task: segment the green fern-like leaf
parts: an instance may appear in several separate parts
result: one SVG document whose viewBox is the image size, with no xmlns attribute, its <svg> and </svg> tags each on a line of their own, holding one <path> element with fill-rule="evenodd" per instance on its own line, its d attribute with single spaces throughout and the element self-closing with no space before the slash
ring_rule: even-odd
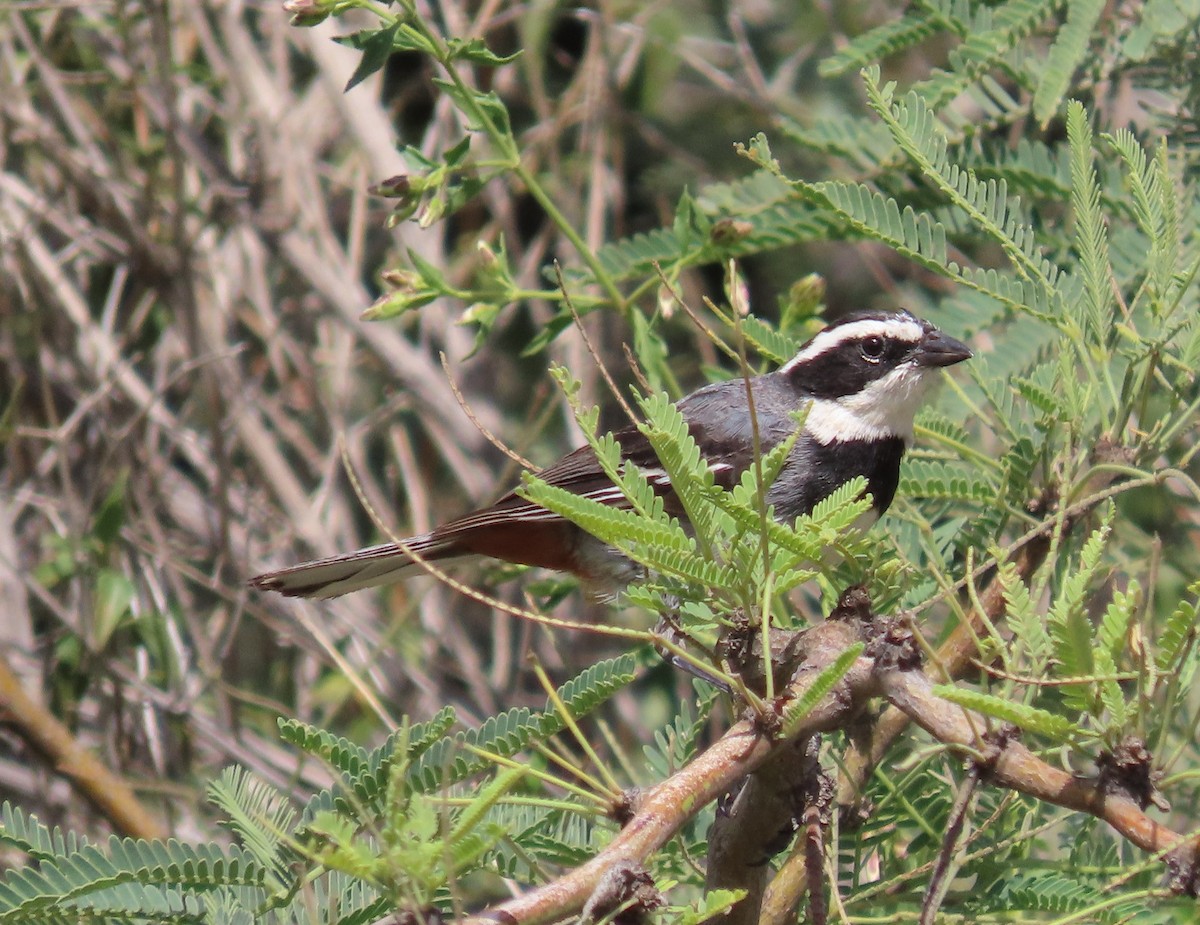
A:
<svg viewBox="0 0 1200 925">
<path fill-rule="evenodd" d="M 861 184 L 826 181 L 812 184 L 797 180 L 797 187 L 806 195 L 835 212 L 858 234 L 885 244 L 906 258 L 930 271 L 955 280 L 1014 309 L 1028 311 L 1047 320 L 1055 319 L 1060 295 L 1042 282 L 1002 273 L 994 268 L 971 268 L 948 258 L 947 228 L 926 212 L 919 212 Z M 1003 183 L 988 183 L 981 198 L 978 184 L 968 184 L 962 192 L 984 200 L 1002 198 Z M 1013 226 L 1018 241 L 1008 241 L 1011 248 L 1032 240 L 1032 229 L 1027 226 Z M 969 174 L 955 170 L 954 176 L 960 180 Z"/>
<path fill-rule="evenodd" d="M 43 861 L 37 868 L 29 867 L 9 871 L 0 885 L 0 921 L 28 922 L 30 915 L 45 911 L 59 912 L 85 902 L 87 897 L 123 885 L 128 904 L 124 914 L 138 917 L 146 909 L 160 908 L 163 901 L 162 887 L 187 887 L 191 892 L 222 887 L 265 887 L 273 874 L 244 849 L 233 847 L 225 849 L 215 845 L 188 845 L 172 840 L 168 842 L 123 840 L 113 836 L 104 848 L 89 845 L 79 851 Z"/>
<path fill-rule="evenodd" d="M 86 838 L 71 832 L 64 832 L 58 828 L 50 829 L 40 823 L 35 816 L 28 815 L 18 807 L 4 801 L 0 808 L 0 842 L 16 848 L 38 861 L 78 852 L 90 844 Z"/>
<path fill-rule="evenodd" d="M 1101 898 L 1103 894 L 1096 885 L 1071 877 L 1068 873 L 1052 870 L 1017 870 L 1005 870 L 1004 878 L 997 882 L 995 889 L 986 891 L 979 897 L 982 908 L 1008 912 L 1019 910 L 1036 911 L 1048 911 L 1066 914 L 1083 910 Z"/>
<path fill-rule="evenodd" d="M 242 768 L 231 767 L 226 769 L 207 787 L 208 799 L 229 815 L 227 825 L 238 835 L 243 845 L 264 868 L 271 871 L 275 889 L 281 889 L 286 881 L 286 859 L 280 850 L 285 840 L 293 831 L 296 814 L 294 809 L 280 793 Z"/>
<path fill-rule="evenodd" d="M 702 543 L 708 545 L 713 539 L 713 516 L 716 510 L 710 500 L 714 487 L 713 473 L 702 456 L 699 447 L 690 432 L 689 425 L 676 405 L 663 394 L 657 394 L 641 400 L 640 405 L 647 422 L 640 428 L 650 441 L 664 469 L 670 478 L 673 491 L 683 506 L 693 530 Z"/>
<path fill-rule="evenodd" d="M 648 544 L 642 550 L 644 558 L 660 575 L 668 575 L 704 588 L 715 589 L 729 588 L 734 583 L 734 576 L 729 568 L 703 556 L 676 549 Z"/>
<path fill-rule="evenodd" d="M 491 810 L 497 802 L 517 785 L 526 771 L 523 767 L 517 767 L 502 771 L 478 793 L 473 798 L 466 808 L 455 818 L 453 828 L 448 837 L 448 843 L 456 855 L 453 868 L 456 872 L 466 870 L 505 833 L 487 818 Z"/>
<path fill-rule="evenodd" d="M 636 674 L 636 659 L 633 654 L 627 653 L 617 657 L 601 661 L 590 667 L 557 689 L 557 697 L 573 717 L 585 716 L 591 712 L 633 680 Z M 545 711 L 547 715 L 553 713 L 551 700 L 547 700 Z"/>
<path fill-rule="evenodd" d="M 1137 137 L 1128 129 L 1122 129 L 1112 134 L 1102 136 L 1123 161 L 1126 169 L 1126 177 L 1134 210 L 1134 216 L 1142 232 L 1152 239 L 1157 233 L 1162 221 L 1159 198 L 1155 191 L 1156 177 L 1150 166 L 1146 153 Z"/>
<path fill-rule="evenodd" d="M 947 258 L 946 227 L 933 221 L 928 213 L 915 211 L 911 206 L 901 207 L 895 199 L 886 197 L 863 184 L 828 181 L 811 184 L 799 181 L 800 189 L 843 217 L 855 231 L 885 243 L 908 258 L 935 272 L 952 275 L 958 270 Z"/>
<path fill-rule="evenodd" d="M 1095 662 L 1097 677 L 1094 683 L 1095 694 L 1105 716 L 1104 728 L 1111 742 L 1117 740 L 1124 729 L 1130 712 L 1129 707 L 1120 684 L 1115 677 L 1117 670 L 1116 663 L 1107 649 L 1099 646 L 1095 653 Z"/>
<path fill-rule="evenodd" d="M 957 96 L 973 83 L 999 64 L 1052 13 L 1054 5 L 1050 0 L 1008 0 L 993 11 L 981 10 L 978 18 L 965 24 L 964 41 L 949 54 L 952 70 L 935 72 L 933 76 L 915 86 L 914 91 L 923 97 L 932 107 L 939 107 Z"/>
<path fill-rule="evenodd" d="M 655 779 L 665 779 L 689 762 L 695 755 L 709 722 L 711 712 L 719 693 L 711 686 L 703 690 L 697 685 L 698 693 L 695 710 L 689 700 L 682 701 L 678 712 L 665 727 L 655 730 L 652 743 L 642 747 L 649 770 Z"/>
<path fill-rule="evenodd" d="M 1063 677 L 1086 678 L 1097 674 L 1094 649 L 1093 631 L 1084 606 L 1087 591 L 1100 565 L 1101 557 L 1111 530 L 1111 508 L 1102 525 L 1090 535 L 1081 552 L 1078 567 L 1062 582 L 1062 587 L 1049 612 L 1047 621 L 1054 644 L 1054 653 L 1059 675 Z M 1070 685 L 1063 688 L 1064 702 L 1077 709 L 1088 710 L 1093 708 L 1092 692 L 1087 685 Z"/>
<path fill-rule="evenodd" d="M 571 867 L 581 864 L 591 856 L 597 824 L 589 817 L 541 807 L 497 805 L 490 811 L 489 820 L 509 835 L 508 839 L 499 842 L 492 847 L 491 859 L 500 875 L 527 880 L 535 875 L 540 864 Z"/>
<path fill-rule="evenodd" d="M 923 41 L 943 29 L 943 21 L 932 13 L 921 10 L 910 10 L 898 19 L 888 21 L 851 40 L 847 45 L 820 63 L 818 71 L 824 77 L 838 76 L 898 53 Z"/>
<path fill-rule="evenodd" d="M 411 725 L 408 734 L 408 750 L 407 757 L 411 760 L 418 758 L 435 742 L 442 738 L 456 721 L 456 712 L 452 706 L 445 706 L 428 721 Z M 382 747 L 371 752 L 368 757 L 368 765 L 375 768 L 384 754 L 390 754 L 394 748 L 393 740 L 400 735 L 400 730 L 392 734 Z"/>
<path fill-rule="evenodd" d="M 1014 147 L 1007 146 L 985 145 L 974 167 L 978 175 L 1005 180 L 1010 189 L 1024 190 L 1053 202 L 1067 200 L 1071 191 L 1071 178 L 1069 160 L 1065 151 L 1028 138 L 1021 138 Z"/>
<path fill-rule="evenodd" d="M 1037 88 L 1034 95 L 1033 108 L 1035 117 L 1044 125 L 1055 115 L 1074 73 L 1084 60 L 1096 24 L 1105 7 L 1105 0 L 1068 0 L 1066 19 L 1051 48 Z"/>
<path fill-rule="evenodd" d="M 1151 309 L 1156 313 L 1169 312 L 1177 302 L 1181 279 L 1190 279 L 1190 274 L 1181 278 L 1177 273 L 1179 258 L 1179 199 L 1167 160 L 1166 149 L 1163 145 L 1154 158 L 1148 158 L 1138 139 L 1128 130 L 1122 129 L 1111 135 L 1102 136 L 1119 157 L 1125 168 L 1124 177 L 1137 226 L 1150 243 L 1150 253 L 1137 258 L 1137 265 L 1146 267 Z"/>
<path fill-rule="evenodd" d="M 433 792 L 474 775 L 488 766 L 487 760 L 466 750 L 468 746 L 486 750 L 504 757 L 514 754 L 532 742 L 541 739 L 540 716 L 526 708 L 514 708 L 506 713 L 491 717 L 477 729 L 464 731 L 435 743 L 409 770 L 406 784 L 416 792 L 425 793 Z"/>
<path fill-rule="evenodd" d="M 368 766 L 368 754 L 364 748 L 316 727 L 298 720 L 281 717 L 278 722 L 281 739 L 325 761 L 336 770 L 356 780 Z"/>
<path fill-rule="evenodd" d="M 650 546 L 673 549 L 682 552 L 695 551 L 695 541 L 687 535 L 678 522 L 666 519 L 660 500 L 655 504 L 654 517 L 644 516 L 638 512 L 609 505 L 587 498 L 527 476 L 520 494 L 534 503 L 566 518 L 597 538 L 618 548 L 646 566 L 644 549 Z M 627 467 L 635 474 L 636 467 Z"/>
<path fill-rule="evenodd" d="M 1108 653 L 1109 658 L 1115 663 L 1124 652 L 1130 629 L 1135 618 L 1140 597 L 1141 589 L 1136 579 L 1131 579 L 1126 589 L 1114 591 L 1113 596 L 1099 622 L 1096 634 L 1098 647 Z"/>
<path fill-rule="evenodd" d="M 866 647 L 860 642 L 852 645 L 838 655 L 827 667 L 823 669 L 805 690 L 803 694 L 785 707 L 782 719 L 782 725 L 785 737 L 792 736 L 800 723 L 845 676 Z"/>
<path fill-rule="evenodd" d="M 334 791 L 320 791 L 309 800 L 302 816 L 303 824 L 308 825 L 320 812 L 337 810 L 353 812 L 358 807 L 364 807 L 370 812 L 381 813 L 392 765 L 402 742 L 407 742 L 406 753 L 401 757 L 408 762 L 415 761 L 433 744 L 443 738 L 456 720 L 455 710 L 450 706 L 446 706 L 427 722 L 414 724 L 394 731 L 383 743 L 365 755 L 365 760 L 356 760 L 351 771 L 345 771 L 345 784 L 352 790 L 357 807 L 351 804 Z M 319 743 L 327 741 L 302 727 L 291 731 L 292 736 L 304 736 Z M 339 749 L 344 741 L 334 737 Z"/>
<path fill-rule="evenodd" d="M 1123 54 L 1135 62 L 1146 61 L 1161 48 L 1178 42 L 1181 35 L 1200 13 L 1194 0 L 1147 0 L 1139 9 L 1138 20 L 1125 37 L 1122 47 Z"/>
<path fill-rule="evenodd" d="M 970 436 L 963 426 L 951 420 L 936 410 L 927 408 L 922 411 L 917 419 L 918 435 L 924 440 L 931 440 L 935 443 L 958 447 L 970 445 Z"/>
<path fill-rule="evenodd" d="M 994 135 L 995 129 L 1005 125 L 1011 125 L 1026 118 L 1030 107 L 1029 99 L 1018 93 L 1014 96 L 1005 85 L 988 74 L 983 74 L 973 83 L 965 85 L 963 93 L 975 106 L 975 112 L 953 106 L 942 108 L 940 114 L 947 131 L 948 143 L 960 145 L 960 152 L 966 157 L 969 142 Z"/>
<path fill-rule="evenodd" d="M 821 214 L 802 201 L 779 179 L 766 172 L 760 172 L 750 177 L 730 183 L 713 184 L 704 188 L 689 204 L 694 214 L 710 227 L 723 218 L 734 217 L 749 229 L 726 244 L 691 234 L 681 237 L 678 227 L 642 233 L 607 244 L 596 251 L 599 265 L 615 280 L 641 279 L 654 274 L 657 264 L 670 279 L 683 267 L 708 263 L 724 258 L 821 238 L 826 235 L 827 225 Z M 556 329 L 549 337 L 573 323 L 570 310 L 566 307 L 550 324 Z M 564 273 L 567 283 L 581 285 L 592 279 L 585 270 L 571 270 Z M 538 341 L 542 346 L 549 338 Z"/>
<path fill-rule="evenodd" d="M 1186 651 L 1195 648 L 1195 640 L 1200 622 L 1200 579 L 1188 586 L 1186 594 L 1177 607 L 1167 619 L 1157 639 L 1156 666 L 1161 673 L 1180 669 L 1179 661 Z"/>
<path fill-rule="evenodd" d="M 1067 130 L 1070 143 L 1072 187 L 1071 201 L 1076 223 L 1076 245 L 1079 253 L 1082 284 L 1085 296 L 1083 317 L 1078 320 L 1080 328 L 1091 333 L 1092 339 L 1100 343 L 1108 342 L 1112 324 L 1113 300 L 1106 225 L 1101 203 L 1101 190 L 1093 164 L 1092 133 L 1083 105 L 1071 100 L 1067 113 Z"/>
<path fill-rule="evenodd" d="M 1001 459 L 1004 493 L 1012 504 L 1020 504 L 1025 500 L 1031 483 L 1034 471 L 1039 463 L 1040 455 L 1034 442 L 1025 436 L 1015 441 Z"/>
<path fill-rule="evenodd" d="M 921 460 L 913 460 L 907 463 L 900 482 L 900 491 L 906 496 L 929 499 L 963 502 L 989 502 L 995 500 L 997 493 L 995 486 L 971 470 L 951 464 Z"/>
<path fill-rule="evenodd" d="M 394 909 L 394 902 L 390 897 L 382 896 L 378 887 L 360 878 L 336 870 L 332 870 L 305 883 L 305 888 L 279 916 L 284 923 L 291 922 L 297 925 L 313 922 L 311 910 L 322 910 L 329 918 L 316 920 L 334 922 L 338 925 L 368 925 L 379 920 Z M 263 922 L 265 917 L 255 917 L 254 922 Z"/>
<path fill-rule="evenodd" d="M 1037 733 L 1061 744 L 1083 734 L 1082 729 L 1062 716 L 1006 698 L 948 685 L 936 685 L 932 691 L 941 698 L 992 717 L 1014 724 L 1025 731 Z"/>
<path fill-rule="evenodd" d="M 675 921 L 675 925 L 702 925 L 702 923 L 726 917 L 730 910 L 747 894 L 743 888 L 735 890 L 708 890 L 703 897 L 691 906 L 684 909 Z"/>
<path fill-rule="evenodd" d="M 1066 406 L 1059 393 L 1049 386 L 1038 382 L 1032 377 L 1012 376 L 1010 380 L 1011 385 L 1022 398 L 1052 421 L 1064 420 L 1067 415 Z M 1042 367 L 1043 378 L 1048 378 L 1049 367 Z"/>
<path fill-rule="evenodd" d="M 831 544 L 835 538 L 832 534 L 840 533 L 855 524 L 861 516 L 869 510 L 871 503 L 861 479 L 857 478 L 840 486 L 815 505 L 810 515 L 797 521 L 797 530 L 803 525 L 808 528 L 819 530 L 827 544 Z"/>
<path fill-rule="evenodd" d="M 789 564 L 817 562 L 833 543 L 838 532 L 850 526 L 871 504 L 864 496 L 866 486 L 865 479 L 857 478 L 840 487 L 817 507 L 812 514 L 798 518 L 793 526 L 785 526 L 769 515 L 764 522 L 754 503 L 755 482 L 752 469 L 743 475 L 742 483 L 729 493 L 717 493 L 714 500 L 749 537 L 757 537 L 765 528 L 769 544 L 780 548 L 790 554 Z"/>
<path fill-rule="evenodd" d="M 1006 624 L 1011 628 L 1018 643 L 1025 651 L 1031 670 L 1038 674 L 1042 671 L 1051 654 L 1051 642 L 1041 615 L 1038 611 L 1027 586 L 1018 575 L 1015 565 L 1009 560 L 1000 567 L 999 578 L 1006 606 Z"/>
<path fill-rule="evenodd" d="M 754 351 L 774 363 L 780 365 L 791 359 L 798 350 L 800 343 L 754 316 L 750 315 L 740 320 L 740 328 L 742 336 Z"/>
<path fill-rule="evenodd" d="M 781 120 L 780 127 L 792 142 L 801 147 L 824 154 L 846 158 L 863 175 L 874 175 L 899 158 L 898 151 L 887 129 L 875 119 L 846 117 L 845 113 L 839 113 L 837 118 L 816 119 L 810 124 L 801 124 L 785 117 Z"/>
<path fill-rule="evenodd" d="M 1028 221 L 1020 219 L 1018 203 L 1008 201 L 1006 183 L 991 181 L 980 181 L 972 170 L 962 168 L 948 159 L 946 133 L 926 101 L 918 92 L 912 90 L 901 100 L 895 100 L 893 85 L 880 86 L 878 68 L 870 68 L 865 74 L 869 104 L 884 121 L 899 146 L 922 172 L 971 222 L 973 226 L 993 239 L 1004 251 L 1021 277 L 1037 286 L 1053 299 L 1060 270 L 1040 253 L 1034 229 Z"/>
<path fill-rule="evenodd" d="M 468 751 L 469 746 L 509 758 L 534 742 L 542 741 L 565 728 L 563 718 L 552 708 L 538 714 L 523 707 L 490 718 L 480 728 L 445 737 L 427 749 L 408 771 L 407 783 L 415 791 L 429 793 L 459 782 L 487 767 L 489 762 Z M 585 715 L 633 679 L 635 664 L 633 656 L 628 654 L 598 663 L 558 690 L 558 695 L 573 718 Z"/>
</svg>

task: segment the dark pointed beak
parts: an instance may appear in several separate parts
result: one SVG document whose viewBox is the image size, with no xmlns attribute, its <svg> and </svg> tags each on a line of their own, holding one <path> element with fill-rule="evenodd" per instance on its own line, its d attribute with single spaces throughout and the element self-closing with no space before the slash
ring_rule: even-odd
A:
<svg viewBox="0 0 1200 925">
<path fill-rule="evenodd" d="M 930 367 L 947 367 L 972 358 L 972 351 L 962 342 L 946 335 L 934 327 L 927 332 L 916 350 L 916 361 L 919 366 Z"/>
</svg>

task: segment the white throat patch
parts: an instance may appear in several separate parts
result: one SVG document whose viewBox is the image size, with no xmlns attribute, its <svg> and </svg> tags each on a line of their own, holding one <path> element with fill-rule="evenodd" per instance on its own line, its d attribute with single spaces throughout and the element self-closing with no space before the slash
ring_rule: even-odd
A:
<svg viewBox="0 0 1200 925">
<path fill-rule="evenodd" d="M 812 400 L 805 423 L 805 431 L 825 446 L 835 441 L 868 441 L 901 437 L 907 446 L 913 441 L 913 421 L 935 370 L 905 363 L 858 393 L 834 399 L 820 398 Z"/>
</svg>

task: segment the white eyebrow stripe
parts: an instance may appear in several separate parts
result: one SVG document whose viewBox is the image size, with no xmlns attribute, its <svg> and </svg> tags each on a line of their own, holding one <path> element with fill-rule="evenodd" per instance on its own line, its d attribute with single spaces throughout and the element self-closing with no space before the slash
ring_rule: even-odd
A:
<svg viewBox="0 0 1200 925">
<path fill-rule="evenodd" d="M 821 331 L 791 360 L 779 369 L 785 374 L 797 365 L 806 362 L 837 348 L 849 340 L 856 340 L 873 335 L 891 339 L 918 343 L 926 334 L 921 324 L 914 319 L 899 316 L 885 319 L 865 319 Z"/>
</svg>

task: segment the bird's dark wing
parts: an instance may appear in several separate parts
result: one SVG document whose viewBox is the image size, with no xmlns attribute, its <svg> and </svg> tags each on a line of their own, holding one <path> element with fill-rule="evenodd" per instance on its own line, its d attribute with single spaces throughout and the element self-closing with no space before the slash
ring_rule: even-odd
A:
<svg viewBox="0 0 1200 925">
<path fill-rule="evenodd" d="M 753 464 L 756 441 L 755 426 L 757 421 L 757 447 L 764 455 L 792 434 L 797 426 L 788 413 L 796 408 L 795 395 L 777 374 L 771 373 L 750 380 L 754 398 L 754 414 L 752 418 L 745 379 L 735 379 L 712 384 L 691 394 L 679 402 L 679 408 L 689 423 L 689 430 L 713 470 L 716 484 L 730 489 L 739 482 L 743 473 Z"/>
<path fill-rule="evenodd" d="M 617 507 L 627 507 L 628 503 L 623 494 L 606 476 L 590 446 L 583 446 L 568 454 L 538 473 L 538 477 L 550 485 Z M 518 521 L 527 522 L 563 520 L 560 516 L 532 503 L 519 495 L 515 489 L 499 499 L 492 505 L 448 523 L 435 532 L 440 535 L 458 534 L 464 531 Z M 630 425 L 614 434 L 622 447 L 623 457 L 640 466 L 650 459 L 656 466 L 657 460 L 649 443 L 636 427 Z"/>
<path fill-rule="evenodd" d="M 745 381 L 739 379 L 711 384 L 682 399 L 677 405 L 689 424 L 689 430 L 712 469 L 716 484 L 728 489 L 737 484 L 746 468 L 752 464 L 754 441 Z M 573 451 L 537 474 L 549 484 L 616 507 L 628 507 L 624 494 L 605 476 L 590 445 Z M 661 491 L 668 512 L 681 517 L 684 513 L 673 493 L 652 445 L 636 426 L 631 425 L 614 432 L 624 461 L 641 469 L 655 488 Z M 517 520 L 544 521 L 561 518 L 519 496 L 513 490 L 494 504 L 450 523 L 436 531 L 440 535 Z M 792 432 L 795 423 L 782 411 L 782 396 L 774 393 L 781 387 L 774 374 L 753 378 L 761 450 L 765 453 Z"/>
</svg>

